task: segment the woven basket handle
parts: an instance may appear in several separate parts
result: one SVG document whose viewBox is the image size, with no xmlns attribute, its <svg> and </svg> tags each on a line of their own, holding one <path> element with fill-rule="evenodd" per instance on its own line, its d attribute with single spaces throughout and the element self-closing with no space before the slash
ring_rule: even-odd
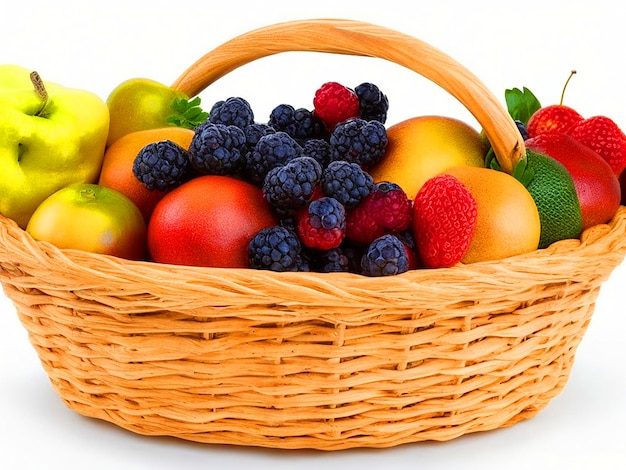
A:
<svg viewBox="0 0 626 470">
<path fill-rule="evenodd" d="M 231 39 L 206 54 L 189 67 L 171 86 L 193 98 L 212 83 L 240 66 L 260 58 L 288 51 L 317 52 L 376 57 L 390 61 L 410 69 L 439 85 L 462 103 L 479 122 L 491 143 L 499 163 L 504 171 L 511 173 L 515 164 L 525 156 L 524 142 L 514 122 L 506 110 L 480 80 L 462 65 L 441 51 L 418 39 L 384 27 L 352 20 L 318 19 L 285 22 L 260 28 Z"/>
</svg>

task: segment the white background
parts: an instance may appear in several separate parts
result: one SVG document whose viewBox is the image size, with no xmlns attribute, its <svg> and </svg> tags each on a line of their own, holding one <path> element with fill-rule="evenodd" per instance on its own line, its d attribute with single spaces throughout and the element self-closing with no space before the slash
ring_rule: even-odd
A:
<svg viewBox="0 0 626 470">
<path fill-rule="evenodd" d="M 30 0 L 3 7 L 0 35 L 0 63 L 15 63 L 38 71 L 45 79 L 90 90 L 105 98 L 116 85 L 130 77 L 147 77 L 169 84 L 201 55 L 232 37 L 252 29 L 285 20 L 326 17 L 348 18 L 373 22 L 419 37 L 447 52 L 477 74 L 501 99 L 506 88 L 528 86 L 545 105 L 557 102 L 570 69 L 578 70 L 565 95 L 566 102 L 584 115 L 606 114 L 626 129 L 623 4 L 603 1 L 457 1 L 453 2 L 359 1 L 244 1 L 214 2 L 189 0 L 104 2 Z M 336 452 L 288 451 L 195 444 L 168 438 L 145 438 L 100 421 L 84 418 L 68 410 L 55 395 L 10 302 L 0 293 L 0 469 L 80 468 L 159 469 L 207 468 L 306 469 L 311 468 L 518 469 L 626 469 L 626 375 L 624 287 L 626 283 L 626 262 L 616 269 L 603 287 L 594 317 L 578 352 L 572 376 L 563 393 L 535 418 L 507 429 L 466 436 L 450 442 L 412 444 L 384 450 L 356 450 Z M 230 96 L 243 96 L 251 102 L 259 122 L 265 120 L 273 106 L 281 102 L 309 108 L 315 88 L 330 79 L 353 87 L 364 81 L 374 81 L 388 94 L 391 104 L 388 125 L 414 115 L 437 113 L 454 116 L 475 124 L 472 117 L 454 99 L 411 72 L 378 60 L 338 56 L 286 54 L 262 60 L 233 72 L 201 93 L 205 106 Z"/>
</svg>

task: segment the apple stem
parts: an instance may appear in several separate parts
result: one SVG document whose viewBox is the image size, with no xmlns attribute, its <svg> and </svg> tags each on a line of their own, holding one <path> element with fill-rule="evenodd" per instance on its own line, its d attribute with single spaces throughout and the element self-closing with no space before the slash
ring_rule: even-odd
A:
<svg viewBox="0 0 626 470">
<path fill-rule="evenodd" d="M 560 105 L 563 105 L 565 91 L 567 86 L 573 75 L 577 73 L 576 70 L 572 70 L 567 80 L 566 81 L 562 90 L 561 96 Z"/>
<path fill-rule="evenodd" d="M 42 101 L 42 105 L 35 115 L 40 117 L 48 102 L 48 94 L 43 81 L 37 71 L 30 72 L 30 78 L 33 85 L 37 94 Z"/>
</svg>

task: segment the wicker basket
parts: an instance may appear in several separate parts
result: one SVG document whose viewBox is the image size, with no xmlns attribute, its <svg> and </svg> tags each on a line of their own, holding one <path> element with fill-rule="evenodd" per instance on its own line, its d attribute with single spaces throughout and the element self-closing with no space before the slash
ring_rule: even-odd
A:
<svg viewBox="0 0 626 470">
<path fill-rule="evenodd" d="M 243 269 L 196 268 L 130 261 L 73 250 L 60 250 L 47 243 L 36 242 L 9 219 L 0 219 L 0 278 L 56 391 L 69 408 L 83 415 L 102 419 L 139 434 L 173 436 L 193 441 L 291 449 L 306 448 L 333 450 L 360 447 L 387 447 L 424 440 L 449 440 L 465 434 L 509 426 L 535 415 L 562 390 L 568 379 L 576 350 L 590 320 L 601 284 L 626 254 L 626 208 L 621 206 L 612 222 L 586 230 L 580 240 L 565 240 L 533 253 L 502 260 L 435 270 L 419 270 L 385 278 L 370 278 L 353 274 L 281 273 Z M 486 129 L 502 165 L 509 170 L 524 149 L 512 120 L 474 76 L 444 54 L 415 39 L 377 26 L 344 20 L 318 20 L 278 24 L 247 33 L 220 46 L 193 65 L 174 85 L 193 95 L 229 71 L 256 58 L 288 50 L 314 51 L 376 56 L 404 65 L 434 81 L 462 101 Z"/>
</svg>

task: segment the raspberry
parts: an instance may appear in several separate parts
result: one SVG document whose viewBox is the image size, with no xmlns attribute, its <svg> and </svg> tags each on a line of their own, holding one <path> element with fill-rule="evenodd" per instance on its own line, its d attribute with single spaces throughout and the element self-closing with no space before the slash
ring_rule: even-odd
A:
<svg viewBox="0 0 626 470">
<path fill-rule="evenodd" d="M 402 189 L 399 185 L 389 182 L 380 182 L 376 184 L 370 196 L 369 195 L 364 206 L 370 210 L 374 219 L 379 225 L 392 232 L 398 232 L 406 230 L 411 227 L 412 219 L 412 204 L 406 193 Z"/>
<path fill-rule="evenodd" d="M 359 117 L 368 121 L 375 120 L 384 124 L 386 121 L 389 104 L 387 96 L 381 92 L 379 88 L 374 84 L 366 82 L 359 85 L 355 88 L 355 92 L 359 99 Z"/>
<path fill-rule="evenodd" d="M 427 180 L 418 193 L 414 202 L 414 212 L 413 231 L 415 235 L 420 258 L 424 266 L 429 268 L 450 267 L 460 262 L 468 249 L 475 229 L 477 216 L 477 208 L 475 200 L 467 187 L 455 177 L 446 174 L 442 174 Z"/>
<path fill-rule="evenodd" d="M 349 211 L 347 218 L 346 234 L 347 238 L 357 243 L 368 244 L 384 234 L 405 231 L 411 227 L 413 214 L 412 203 L 404 191 L 397 184 L 389 182 L 378 182 L 374 187 L 370 194 L 361 201 L 356 207 Z"/>
<path fill-rule="evenodd" d="M 272 127 L 279 131 L 284 131 L 297 140 L 304 140 L 321 136 L 323 133 L 324 126 L 320 118 L 311 111 L 304 108 L 300 108 L 296 109 L 292 106 L 288 104 L 280 104 L 272 110 L 268 123 Z"/>
<path fill-rule="evenodd" d="M 243 169 L 245 162 L 245 135 L 243 130 L 236 126 L 212 123 L 208 121 L 196 127 L 189 151 L 191 164 L 198 174 L 231 175 L 237 174 Z"/>
<path fill-rule="evenodd" d="M 399 274 L 408 271 L 409 267 L 409 260 L 403 243 L 396 235 L 386 234 L 372 241 L 361 261 L 362 274 L 369 276 L 386 276 Z"/>
<path fill-rule="evenodd" d="M 233 125 L 242 129 L 254 122 L 254 116 L 253 111 L 248 101 L 240 97 L 231 97 L 223 101 L 217 101 L 212 107 L 209 114 L 209 122 L 217 124 Z"/>
<path fill-rule="evenodd" d="M 134 161 L 132 170 L 135 177 L 145 185 L 150 190 L 168 191 L 182 184 L 188 177 L 191 171 L 188 151 L 170 140 L 164 140 L 157 142 L 148 144 L 140 150 Z"/>
<path fill-rule="evenodd" d="M 366 245 L 370 243 L 375 239 L 385 234 L 386 230 L 378 224 L 367 210 L 363 210 L 360 205 L 355 208 L 347 212 L 346 219 L 346 239 L 352 242 L 359 244 Z"/>
<path fill-rule="evenodd" d="M 318 162 L 311 157 L 302 156 L 293 159 L 283 166 L 276 167 L 269 171 L 264 181 L 263 188 L 263 192 L 264 196 L 271 205 L 280 209 L 289 210 L 298 209 L 304 207 L 311 199 L 315 188 L 319 182 L 322 172 L 322 168 Z"/>
<path fill-rule="evenodd" d="M 348 209 L 355 207 L 366 197 L 370 194 L 374 187 L 373 178 L 358 165 L 358 164 L 340 160 L 331 163 L 324 169 L 321 179 L 321 188 L 323 193 L 327 196 L 333 197 L 343 204 Z"/>
<path fill-rule="evenodd" d="M 359 118 L 355 118 L 339 123 L 334 129 L 329 139 L 331 150 L 331 160 L 335 161 L 340 160 L 345 160 L 352 163 L 356 163 L 366 169 L 371 167 L 381 160 L 385 153 L 387 147 L 388 141 L 387 133 L 383 123 L 376 121 L 368 121 Z"/>
<path fill-rule="evenodd" d="M 359 116 L 359 99 L 354 91 L 336 82 L 327 82 L 320 87 L 315 93 L 313 101 L 314 107 L 314 112 L 321 120 L 328 131 L 332 131 L 338 123 Z"/>
<path fill-rule="evenodd" d="M 301 244 L 296 234 L 282 226 L 277 225 L 264 228 L 257 232 L 251 240 L 248 247 L 248 257 L 251 268 L 278 271 L 297 271 L 300 263 Z"/>
<path fill-rule="evenodd" d="M 345 225 L 346 223 L 344 206 L 335 199 L 328 197 L 322 197 L 309 203 L 308 207 L 304 210 L 299 219 L 298 228 L 298 234 L 302 243 L 307 247 L 322 250 L 327 250 L 338 247 L 345 237 Z"/>
<path fill-rule="evenodd" d="M 290 136 L 286 132 L 278 131 L 261 137 L 252 151 L 247 153 L 246 158 L 246 169 L 247 175 L 250 181 L 260 186 L 262 185 L 266 175 L 273 168 L 286 164 L 291 160 L 301 155 L 302 151 L 302 147 Z"/>
</svg>

